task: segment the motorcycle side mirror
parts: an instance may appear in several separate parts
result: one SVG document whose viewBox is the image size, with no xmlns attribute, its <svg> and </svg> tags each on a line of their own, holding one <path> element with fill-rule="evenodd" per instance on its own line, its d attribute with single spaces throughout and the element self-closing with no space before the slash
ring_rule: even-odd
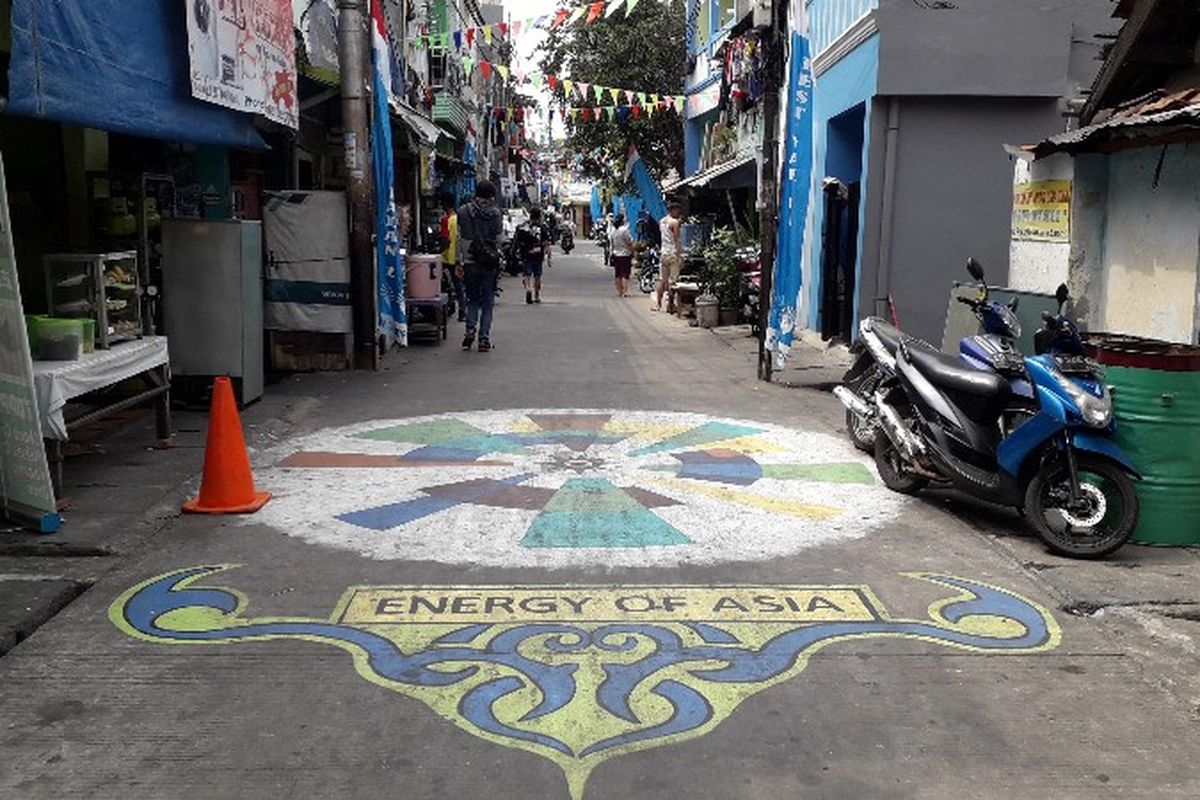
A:
<svg viewBox="0 0 1200 800">
<path fill-rule="evenodd" d="M 1055 298 L 1060 309 L 1064 306 L 1069 298 L 1069 291 L 1066 284 L 1060 284 L 1056 291 Z"/>
<path fill-rule="evenodd" d="M 1010 299 L 1007 305 L 1011 311 L 1016 312 L 1019 306 L 1019 302 L 1020 302 L 1018 297 L 1014 297 Z"/>
<path fill-rule="evenodd" d="M 973 258 L 969 258 L 967 264 L 967 269 L 970 275 L 976 280 L 982 282 L 984 281 L 985 274 L 982 266 L 978 261 Z"/>
</svg>

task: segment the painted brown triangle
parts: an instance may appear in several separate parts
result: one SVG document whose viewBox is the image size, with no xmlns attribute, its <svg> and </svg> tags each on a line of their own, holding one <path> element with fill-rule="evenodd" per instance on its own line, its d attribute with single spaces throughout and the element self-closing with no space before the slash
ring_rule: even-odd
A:
<svg viewBox="0 0 1200 800">
<path fill-rule="evenodd" d="M 529 419 L 543 430 L 547 431 L 562 430 L 590 430 L 601 431 L 611 420 L 611 415 L 564 414 L 560 415 L 529 415 Z"/>
</svg>

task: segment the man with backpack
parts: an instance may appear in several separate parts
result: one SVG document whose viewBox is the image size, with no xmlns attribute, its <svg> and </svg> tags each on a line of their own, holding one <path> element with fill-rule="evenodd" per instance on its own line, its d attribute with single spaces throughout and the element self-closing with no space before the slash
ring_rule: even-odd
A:
<svg viewBox="0 0 1200 800">
<path fill-rule="evenodd" d="M 515 236 L 516 249 L 521 260 L 523 269 L 526 304 L 540 303 L 540 293 L 543 270 L 552 240 L 547 228 L 542 222 L 542 211 L 533 207 L 529 212 L 528 220 L 517 229 Z"/>
<path fill-rule="evenodd" d="M 503 231 L 502 212 L 495 206 L 496 188 L 489 181 L 479 181 L 474 198 L 459 208 L 457 216 L 459 240 L 458 256 L 467 295 L 466 331 L 462 344 L 463 349 L 470 351 L 478 335 L 478 352 L 488 352 L 491 348 L 490 333 L 498 276 L 504 260 L 498 244 Z"/>
</svg>

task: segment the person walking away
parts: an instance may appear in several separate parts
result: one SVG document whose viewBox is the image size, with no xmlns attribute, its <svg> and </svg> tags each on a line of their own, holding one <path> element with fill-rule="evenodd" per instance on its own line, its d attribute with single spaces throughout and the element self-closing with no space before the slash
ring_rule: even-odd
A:
<svg viewBox="0 0 1200 800">
<path fill-rule="evenodd" d="M 457 319 L 461 322 L 466 320 L 466 300 L 462 273 L 458 266 L 458 250 L 459 238 L 457 213 L 454 196 L 450 193 L 444 193 L 441 197 L 443 213 L 440 223 L 441 238 L 444 246 L 443 255 L 443 268 L 450 276 L 458 310 Z"/>
<path fill-rule="evenodd" d="M 611 261 L 614 271 L 616 289 L 619 297 L 629 297 L 629 281 L 631 276 L 634 250 L 633 238 L 627 223 L 622 215 L 617 215 L 614 219 L 614 228 L 610 236 Z"/>
<path fill-rule="evenodd" d="M 548 229 L 542 222 L 542 211 L 537 208 L 531 208 L 527 221 L 517 229 L 515 236 L 517 251 L 522 262 L 526 304 L 540 303 L 540 291 L 542 283 L 543 268 L 546 266 L 549 247 L 552 241 Z"/>
<path fill-rule="evenodd" d="M 478 334 L 478 352 L 488 352 L 491 348 L 490 332 L 498 277 L 502 264 L 499 240 L 503 231 L 503 222 L 500 210 L 495 206 L 496 188 L 490 181 L 479 181 L 474 198 L 459 209 L 457 214 L 459 239 L 458 256 L 464 282 L 467 301 L 466 331 L 462 344 L 463 350 L 471 350 Z"/>
<path fill-rule="evenodd" d="M 681 240 L 681 224 L 682 206 L 674 201 L 668 207 L 668 214 L 660 222 L 661 255 L 660 260 L 660 274 L 656 292 L 656 302 L 654 310 L 662 311 L 662 298 L 664 291 L 669 293 L 671 285 L 679 280 L 683 263 L 683 254 Z M 669 311 L 673 305 L 670 293 L 669 295 Z"/>
</svg>

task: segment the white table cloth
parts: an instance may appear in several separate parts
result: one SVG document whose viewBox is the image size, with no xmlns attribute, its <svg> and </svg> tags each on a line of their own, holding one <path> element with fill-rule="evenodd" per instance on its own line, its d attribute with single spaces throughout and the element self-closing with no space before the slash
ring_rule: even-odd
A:
<svg viewBox="0 0 1200 800">
<path fill-rule="evenodd" d="M 67 441 L 68 433 L 63 411 L 68 401 L 84 394 L 113 385 L 121 381 L 168 363 L 167 337 L 147 337 L 115 344 L 109 349 L 87 353 L 78 361 L 34 361 L 34 380 L 43 437 Z"/>
</svg>

